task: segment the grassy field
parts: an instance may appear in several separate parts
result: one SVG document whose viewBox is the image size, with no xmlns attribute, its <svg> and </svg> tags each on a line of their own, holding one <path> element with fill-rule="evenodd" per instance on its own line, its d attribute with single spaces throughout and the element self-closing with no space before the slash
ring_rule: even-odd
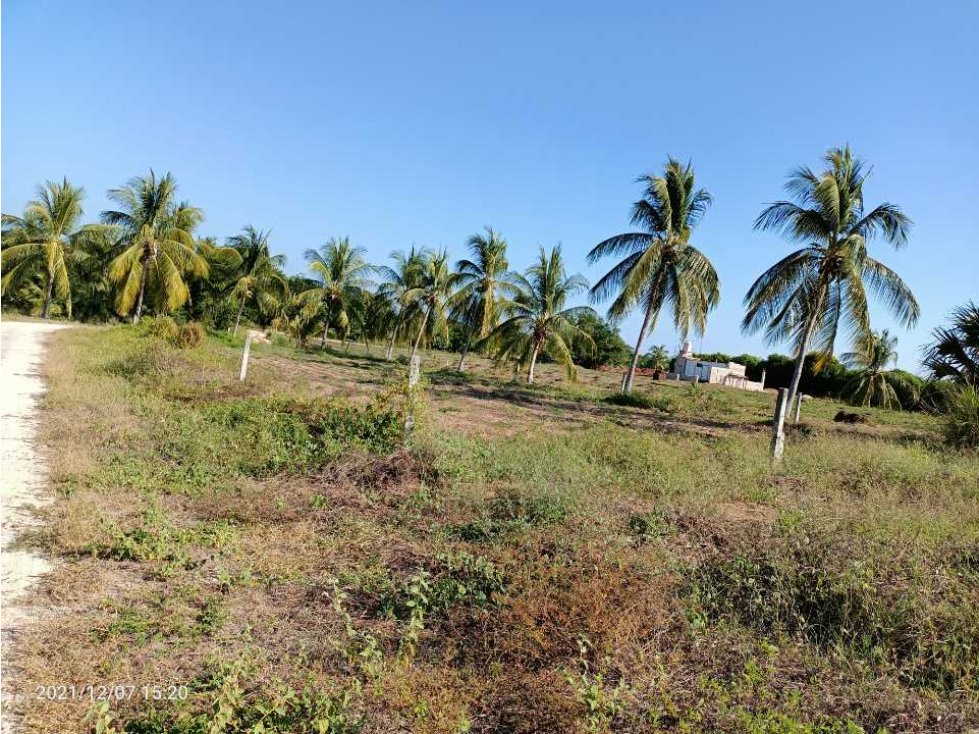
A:
<svg viewBox="0 0 979 734">
<path fill-rule="evenodd" d="M 571 384 L 553 364 L 540 367 L 540 384 L 529 388 L 478 356 L 460 376 L 452 354 L 427 355 L 417 431 L 404 446 L 404 363 L 383 361 L 383 347 L 299 351 L 286 346 L 256 346 L 247 384 L 237 382 L 238 345 L 226 337 L 183 351 L 128 327 L 68 329 L 52 339 L 43 430 L 57 499 L 28 543 L 49 553 L 58 565 L 34 596 L 42 618 L 12 650 L 26 732 L 743 732 L 748 733 L 965 732 L 979 724 L 979 456 L 942 450 L 928 415 L 866 410 L 867 424 L 843 427 L 831 419 L 842 406 L 822 399 L 805 404 L 803 425 L 789 434 L 785 464 L 773 470 L 767 456 L 773 395 L 639 380 L 636 406 L 614 404 L 620 373 L 585 371 Z M 39 685 L 134 685 L 121 701 L 47 700 Z"/>
</svg>

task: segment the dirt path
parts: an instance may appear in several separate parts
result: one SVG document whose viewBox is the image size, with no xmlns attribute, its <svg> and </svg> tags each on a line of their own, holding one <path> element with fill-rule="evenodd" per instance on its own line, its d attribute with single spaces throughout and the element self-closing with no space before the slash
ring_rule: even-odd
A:
<svg viewBox="0 0 979 734">
<path fill-rule="evenodd" d="M 0 437 L 2 441 L 2 461 L 0 465 L 0 565 L 2 569 L 2 583 L 0 587 L 0 628 L 4 648 L 25 620 L 30 619 L 30 610 L 18 604 L 18 600 L 37 577 L 48 570 L 49 564 L 42 558 L 32 553 L 8 548 L 22 529 L 35 523 L 30 508 L 46 503 L 45 469 L 36 446 L 38 398 L 45 388 L 38 373 L 44 353 L 44 341 L 49 334 L 64 327 L 56 324 L 29 322 L 3 321 L 0 325 L 0 388 L 2 395 L 2 418 L 0 422 Z M 10 731 L 10 721 L 3 721 L 3 732 Z"/>
</svg>

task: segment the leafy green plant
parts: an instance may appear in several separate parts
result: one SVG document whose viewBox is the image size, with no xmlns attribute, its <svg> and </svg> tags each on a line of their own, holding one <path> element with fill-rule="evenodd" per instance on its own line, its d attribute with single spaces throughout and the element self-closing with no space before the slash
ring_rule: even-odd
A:
<svg viewBox="0 0 979 734">
<path fill-rule="evenodd" d="M 591 670 L 588 660 L 591 644 L 586 638 L 580 636 L 579 642 L 578 670 L 565 670 L 564 676 L 579 702 L 585 709 L 585 723 L 587 731 L 597 734 L 608 730 L 612 722 L 625 710 L 625 699 L 630 690 L 626 680 L 621 677 L 616 685 L 611 685 L 605 672 Z"/>
<path fill-rule="evenodd" d="M 432 583 L 430 604 L 433 609 L 445 609 L 463 602 L 482 607 L 496 604 L 495 595 L 505 591 L 505 583 L 503 573 L 488 559 L 463 552 L 443 553 L 437 556 L 437 563 L 441 567 L 438 575 Z"/>
<path fill-rule="evenodd" d="M 662 511 L 655 510 L 645 513 L 631 513 L 627 520 L 629 530 L 637 544 L 641 545 L 651 540 L 662 537 L 670 532 L 672 525 L 668 517 Z"/>
</svg>

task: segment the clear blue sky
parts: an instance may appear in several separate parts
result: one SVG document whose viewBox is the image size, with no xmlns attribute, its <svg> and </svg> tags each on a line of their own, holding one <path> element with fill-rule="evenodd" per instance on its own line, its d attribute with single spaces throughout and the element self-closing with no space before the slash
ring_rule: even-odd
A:
<svg viewBox="0 0 979 734">
<path fill-rule="evenodd" d="M 2 211 L 18 211 L 40 181 L 63 176 L 88 188 L 87 213 L 94 218 L 105 205 L 104 191 L 150 169 L 175 173 L 183 196 L 207 211 L 202 234 L 225 237 L 247 223 L 273 230 L 273 245 L 288 255 L 290 271 L 304 268 L 300 253 L 334 235 L 349 235 L 377 261 L 410 244 L 445 246 L 461 257 L 467 235 L 491 224 L 510 241 L 512 265 L 525 268 L 539 246 L 562 242 L 571 268 L 596 281 L 603 269 L 586 265 L 585 254 L 597 241 L 625 229 L 637 174 L 658 170 L 668 155 L 691 159 L 715 202 L 694 240 L 713 259 L 722 279 L 722 300 L 698 349 L 769 354 L 761 339 L 741 336 L 742 297 L 754 278 L 790 248 L 775 236 L 751 230 L 762 204 L 781 197 L 784 175 L 795 164 L 817 165 L 826 148 L 847 143 L 875 166 L 866 199 L 899 203 L 916 222 L 908 249 L 875 253 L 905 277 L 921 301 L 923 320 L 914 332 L 899 331 L 900 365 L 915 368 L 920 346 L 953 306 L 979 295 L 979 2 L 662 3 L 493 2 L 477 3 L 71 2 L 5 0 L 2 21 Z M 677 344 L 673 330 L 661 323 L 650 343 Z M 631 341 L 639 325 L 635 316 L 622 326 Z M 875 326 L 892 325 L 874 308 Z"/>
</svg>

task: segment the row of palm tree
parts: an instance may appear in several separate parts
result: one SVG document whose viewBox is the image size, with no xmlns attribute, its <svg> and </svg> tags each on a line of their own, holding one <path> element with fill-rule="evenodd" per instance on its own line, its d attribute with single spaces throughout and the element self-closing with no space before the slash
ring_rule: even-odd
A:
<svg viewBox="0 0 979 734">
<path fill-rule="evenodd" d="M 332 330 L 345 343 L 353 328 L 367 342 L 386 338 L 388 359 L 398 341 L 410 344 L 414 356 L 425 342 L 446 334 L 450 321 L 466 330 L 458 369 L 463 370 L 470 349 L 488 351 L 525 369 L 529 382 L 542 353 L 573 370 L 570 346 L 589 338 L 574 323 L 589 307 L 569 307 L 568 301 L 589 288 L 581 275 L 567 275 L 559 247 L 540 251 L 537 261 L 522 274 L 510 270 L 505 239 L 491 228 L 469 238 L 469 256 L 452 265 L 447 252 L 415 248 L 394 254 L 390 266 L 369 265 L 365 250 L 340 237 L 304 254 L 314 281 L 292 288 L 283 271 L 285 259 L 270 252 L 269 233 L 249 226 L 222 245 L 193 237 L 204 213 L 176 197 L 177 184 L 170 174 L 160 177 L 152 172 L 108 193 L 117 208 L 103 212 L 98 224 L 81 224 L 83 191 L 65 181 L 45 185 L 20 217 L 3 215 L 3 292 L 43 278 L 43 316 L 48 317 L 53 299 L 63 301 L 70 316 L 72 268 L 96 251 L 112 253 L 106 268 L 116 312 L 137 322 L 149 303 L 156 312 L 173 312 L 191 301 L 191 286 L 220 269 L 230 284 L 225 295 L 235 308 L 233 331 L 237 331 L 246 309 L 265 315 L 302 341 L 319 327 L 324 347 Z M 796 396 L 805 356 L 812 350 L 828 360 L 842 328 L 863 353 L 873 341 L 868 304 L 870 294 L 879 297 L 898 322 L 911 327 L 919 318 L 919 305 L 903 280 L 867 251 L 875 238 L 899 248 L 906 243 L 911 222 L 898 206 L 886 202 L 868 210 L 862 192 L 869 170 L 848 148 L 829 150 L 821 173 L 804 167 L 792 171 L 785 186 L 791 198 L 768 205 L 755 222 L 756 229 L 778 231 L 802 246 L 765 271 L 748 290 L 743 330 L 747 333 L 763 332 L 769 342 L 792 341 L 797 359 L 789 396 Z M 629 393 L 645 342 L 665 308 L 682 340 L 692 331 L 701 334 L 720 297 L 719 278 L 708 257 L 692 243 L 692 233 L 712 204 L 710 193 L 696 186 L 693 166 L 670 158 L 661 174 L 641 176 L 642 194 L 631 210 L 632 231 L 612 236 L 597 244 L 588 254 L 590 264 L 612 257 L 617 262 L 588 292 L 593 303 L 611 300 L 607 315 L 615 322 L 638 309 L 643 318 L 630 365 L 623 376 L 622 390 Z"/>
</svg>

